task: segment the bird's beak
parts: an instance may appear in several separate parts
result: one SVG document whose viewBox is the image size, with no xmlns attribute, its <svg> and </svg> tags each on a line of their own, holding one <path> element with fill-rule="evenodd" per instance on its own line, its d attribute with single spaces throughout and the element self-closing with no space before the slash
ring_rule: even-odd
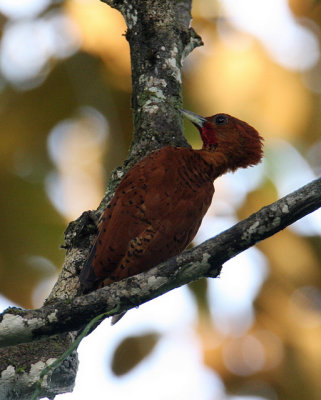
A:
<svg viewBox="0 0 321 400">
<path fill-rule="evenodd" d="M 202 128 L 204 124 L 207 120 L 203 117 L 197 114 L 187 110 L 181 109 L 182 114 L 188 119 L 195 125 L 199 128 Z"/>
</svg>

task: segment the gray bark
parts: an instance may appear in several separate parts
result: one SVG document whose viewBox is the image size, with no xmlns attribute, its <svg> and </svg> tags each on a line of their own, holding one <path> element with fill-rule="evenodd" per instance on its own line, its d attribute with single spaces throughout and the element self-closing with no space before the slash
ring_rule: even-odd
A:
<svg viewBox="0 0 321 400">
<path fill-rule="evenodd" d="M 190 27 L 190 18 L 191 0 L 142 0 L 128 1 L 116 0 L 105 2 L 120 11 L 126 20 L 128 29 L 126 35 L 131 51 L 133 95 L 132 100 L 134 123 L 133 140 L 129 157 L 122 167 L 116 169 L 112 175 L 107 192 L 95 213 L 98 217 L 112 197 L 116 187 L 127 170 L 146 154 L 167 144 L 178 146 L 188 146 L 182 132 L 182 120 L 179 110 L 182 104 L 181 89 L 181 68 L 184 57 L 197 46 L 201 44 L 201 40 Z M 89 212 L 85 214 L 69 225 L 65 234 L 66 255 L 61 274 L 44 307 L 43 319 L 37 317 L 21 325 L 19 310 L 11 310 L 0 318 L 2 325 L 0 333 L 3 337 L 12 336 L 11 345 L 1 349 L 0 368 L 1 377 L 0 384 L 0 400 L 19 399 L 29 399 L 42 368 L 54 360 L 67 349 L 74 339 L 76 326 L 67 332 L 64 328 L 54 336 L 49 332 L 43 336 L 36 334 L 33 328 L 39 325 L 39 321 L 50 324 L 55 318 L 55 314 L 45 316 L 47 310 L 56 303 L 60 304 L 75 297 L 79 288 L 78 275 L 89 250 L 95 231 Z M 43 381 L 41 396 L 53 397 L 58 394 L 72 390 L 77 370 L 77 357 L 74 353 L 63 365 L 59 367 Z M 30 334 L 29 339 L 24 339 Z"/>
</svg>

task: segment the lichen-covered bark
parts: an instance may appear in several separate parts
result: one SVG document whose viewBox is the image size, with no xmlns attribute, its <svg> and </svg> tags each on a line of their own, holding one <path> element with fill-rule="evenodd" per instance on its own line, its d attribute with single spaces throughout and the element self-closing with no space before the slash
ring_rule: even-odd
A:
<svg viewBox="0 0 321 400">
<path fill-rule="evenodd" d="M 32 339 L 78 329 L 90 320 L 94 316 L 113 309 L 118 305 L 118 312 L 122 312 L 139 305 L 173 289 L 201 278 L 218 276 L 224 263 L 241 252 L 272 235 L 321 206 L 321 177 L 307 185 L 264 208 L 217 236 L 190 250 L 184 252 L 178 256 L 173 258 L 146 272 L 108 286 L 84 296 L 79 296 L 71 301 L 60 301 L 37 310 L 29 310 L 9 309 L 0 316 L 0 345 L 28 342 Z M 9 319 L 16 319 L 14 331 L 8 331 L 5 327 Z"/>
<path fill-rule="evenodd" d="M 20 318 L 18 310 L 11 310 L 2 320 L 2 337 L 12 337 L 11 343 L 24 343 L 19 363 L 14 362 L 10 356 L 17 348 L 15 344 L 1 349 L 0 380 L 0 400 L 28 398 L 33 385 L 43 366 L 64 352 L 72 340 L 52 340 L 50 328 L 45 334 L 50 335 L 39 340 L 41 335 L 35 328 L 58 322 L 53 306 L 56 302 L 67 305 L 77 294 L 79 288 L 78 275 L 86 257 L 96 230 L 93 221 L 93 215 L 99 216 L 112 197 L 118 184 L 126 171 L 141 158 L 149 152 L 170 143 L 177 146 L 188 146 L 182 132 L 182 122 L 179 110 L 182 104 L 181 91 L 181 72 L 182 60 L 195 47 L 201 44 L 201 40 L 190 27 L 190 18 L 191 0 L 114 0 L 106 0 L 107 4 L 119 10 L 125 18 L 128 28 L 126 36 L 130 44 L 131 52 L 133 92 L 132 101 L 134 124 L 133 140 L 128 160 L 113 172 L 107 191 L 97 211 L 91 214 L 85 213 L 69 225 L 65 234 L 66 255 L 62 271 L 55 286 L 45 304 L 44 311 L 26 320 Z M 43 396 L 54 396 L 54 394 L 72 390 L 77 367 L 77 358 L 74 356 L 66 361 L 70 366 L 70 374 L 60 374 L 65 380 L 49 379 L 43 382 Z M 65 331 L 70 331 L 69 338 L 74 336 L 71 326 Z M 37 364 L 37 348 L 39 352 L 38 357 L 41 364 Z M 45 311 L 49 309 L 53 310 L 48 315 Z M 46 348 L 46 353 L 42 353 L 42 348 Z M 60 337 L 58 328 L 56 337 Z M 10 341 L 4 340 L 7 346 Z"/>
<path fill-rule="evenodd" d="M 132 73 L 132 105 L 134 116 L 134 133 L 130 158 L 135 160 L 150 151 L 165 145 L 171 144 L 177 146 L 189 146 L 182 132 L 182 118 L 179 110 L 182 105 L 181 89 L 182 85 L 182 75 L 181 70 L 183 59 L 193 48 L 201 44 L 201 40 L 189 26 L 191 1 L 153 0 L 143 0 L 116 2 L 105 0 L 109 4 L 118 3 L 117 7 L 123 15 L 128 26 L 126 37 L 130 45 Z"/>
<path fill-rule="evenodd" d="M 0 349 L 0 369 L 1 373 L 0 396 L 1 400 L 11 399 L 30 400 L 34 390 L 34 385 L 37 381 L 42 370 L 48 365 L 55 361 L 61 354 L 61 349 L 69 347 L 75 337 L 69 333 L 52 335 L 50 338 L 41 339 Z M 65 360 L 62 364 L 46 377 L 42 386 L 42 395 L 52 399 L 57 392 L 55 388 L 59 387 L 62 393 L 72 391 L 74 384 L 74 378 L 77 371 L 78 361 L 76 351 L 72 356 Z M 27 354 L 27 360 L 24 358 Z M 49 349 L 50 355 L 48 354 Z"/>
<path fill-rule="evenodd" d="M 182 86 L 181 71 L 183 60 L 195 47 L 202 44 L 201 40 L 190 26 L 191 18 L 191 0 L 150 0 L 120 1 L 104 0 L 107 4 L 119 10 L 123 15 L 126 21 L 128 29 L 126 35 L 130 45 L 132 72 L 132 103 L 134 123 L 133 139 L 128 159 L 123 166 L 116 169 L 112 174 L 107 191 L 96 213 L 98 218 L 111 199 L 117 186 L 127 170 L 148 153 L 156 149 L 169 144 L 176 146 L 189 146 L 182 132 L 182 117 L 180 111 L 182 104 L 181 90 Z M 85 260 L 90 243 L 89 232 L 95 233 L 89 214 L 85 213 L 68 227 L 65 238 L 67 253 L 62 272 L 57 283 L 48 300 L 52 301 L 63 298 L 72 297 L 77 294 L 79 269 Z"/>
</svg>

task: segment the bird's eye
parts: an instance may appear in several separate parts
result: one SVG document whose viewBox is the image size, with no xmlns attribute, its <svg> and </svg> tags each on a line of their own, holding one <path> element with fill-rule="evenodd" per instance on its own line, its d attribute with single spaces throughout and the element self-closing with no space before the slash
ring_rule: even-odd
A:
<svg viewBox="0 0 321 400">
<path fill-rule="evenodd" d="M 217 114 L 214 118 L 213 122 L 217 125 L 225 125 L 228 121 L 228 117 L 226 115 L 222 114 Z"/>
</svg>

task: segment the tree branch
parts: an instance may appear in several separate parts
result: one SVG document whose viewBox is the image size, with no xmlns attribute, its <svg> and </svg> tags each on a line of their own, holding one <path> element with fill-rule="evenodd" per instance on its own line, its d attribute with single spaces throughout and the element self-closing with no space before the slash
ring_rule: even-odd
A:
<svg viewBox="0 0 321 400">
<path fill-rule="evenodd" d="M 110 310 L 119 305 L 118 312 L 122 312 L 138 306 L 173 289 L 204 277 L 217 277 L 224 263 L 238 254 L 259 242 L 273 235 L 299 219 L 317 209 L 321 206 L 321 177 L 294 192 L 269 205 L 215 237 L 192 249 L 184 252 L 180 255 L 169 260 L 146 272 L 108 286 L 84 296 L 76 297 L 71 302 L 63 301 L 35 310 L 22 310 L 15 308 L 10 308 L 2 314 L 0 325 L 0 346 L 26 342 L 43 337 L 79 329 L 96 315 Z"/>
</svg>

